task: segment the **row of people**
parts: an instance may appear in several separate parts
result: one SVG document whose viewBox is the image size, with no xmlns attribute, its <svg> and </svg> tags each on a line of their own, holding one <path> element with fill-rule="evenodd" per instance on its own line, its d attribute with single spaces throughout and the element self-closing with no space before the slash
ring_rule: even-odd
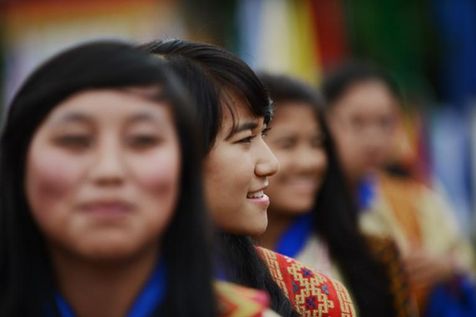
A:
<svg viewBox="0 0 476 317">
<path fill-rule="evenodd" d="M 136 47 L 117 42 L 100 42 L 78 46 L 52 58 L 29 77 L 11 104 L 1 142 L 0 245 L 0 279 L 4 285 L 0 298 L 0 316 L 228 316 L 356 316 L 413 316 L 417 314 L 406 274 L 420 265 L 403 251 L 400 241 L 385 228 L 381 212 L 359 212 L 363 205 L 356 194 L 364 178 L 384 161 L 377 150 L 369 157 L 355 155 L 350 160 L 345 151 L 357 148 L 356 130 L 341 128 L 362 102 L 350 102 L 353 82 L 347 74 L 325 83 L 323 100 L 312 88 L 289 77 L 263 74 L 259 78 L 241 59 L 216 46 L 180 40 L 157 41 Z M 361 75 L 362 82 L 380 85 L 391 98 L 396 96 L 382 77 Z M 382 116 L 380 128 L 393 132 L 394 117 Z M 450 272 L 464 270 L 460 264 L 449 267 L 437 279 L 447 278 Z M 410 274 L 410 285 L 414 285 L 414 274 Z"/>
<path fill-rule="evenodd" d="M 263 192 L 268 185 L 268 178 L 277 172 L 278 162 L 262 138 L 271 117 L 271 109 L 267 93 L 253 71 L 239 59 L 224 50 L 213 46 L 176 40 L 154 43 L 138 48 L 116 42 L 100 42 L 82 45 L 57 55 L 37 69 L 25 82 L 10 106 L 1 141 L 0 252 L 0 278 L 2 285 L 0 300 L 0 316 L 258 316 L 276 313 L 282 316 L 354 316 L 354 309 L 348 293 L 341 283 L 318 273 L 291 259 L 268 250 L 256 248 L 248 236 L 262 233 L 266 228 L 269 199 Z"/>
<path fill-rule="evenodd" d="M 400 106 L 403 102 L 402 95 L 393 79 L 377 67 L 367 64 L 352 63 L 343 65 L 326 78 L 322 86 L 322 97 L 311 87 L 290 77 L 265 74 L 261 77 L 275 103 L 276 109 L 267 141 L 281 165 L 279 174 L 272 178 L 268 192 L 271 200 L 268 230 L 256 240 L 267 247 L 296 258 L 304 263 L 341 281 L 347 286 L 360 314 L 364 316 L 470 316 L 476 312 L 476 294 L 473 277 L 473 253 L 469 244 L 458 230 L 452 211 L 439 194 L 406 175 L 391 174 L 386 168 L 394 156 L 399 134 Z"/>
</svg>

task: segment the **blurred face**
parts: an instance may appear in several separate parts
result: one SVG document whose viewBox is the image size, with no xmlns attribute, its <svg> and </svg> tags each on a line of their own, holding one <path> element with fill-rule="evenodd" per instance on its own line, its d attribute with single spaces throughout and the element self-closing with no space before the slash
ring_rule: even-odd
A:
<svg viewBox="0 0 476 317">
<path fill-rule="evenodd" d="M 83 259 L 94 261 L 124 259 L 158 247 L 160 236 L 166 228 L 173 214 L 178 193 L 180 161 L 179 147 L 169 107 L 146 99 L 135 92 L 107 90 L 90 90 L 73 95 L 58 105 L 39 128 L 33 138 L 28 152 L 25 187 L 31 211 L 51 250 L 65 253 Z"/>
<path fill-rule="evenodd" d="M 234 121 L 229 111 L 225 110 L 222 125 L 213 148 L 205 160 L 205 185 L 207 201 L 215 223 L 224 231 L 236 234 L 253 235 L 262 233 L 267 228 L 267 209 L 269 205 L 269 197 L 263 193 L 268 185 L 268 177 L 276 173 L 278 169 L 278 162 L 264 141 L 262 135 L 266 128 L 263 118 L 256 118 L 247 110 L 243 104 L 235 103 L 234 108 Z"/>
<path fill-rule="evenodd" d="M 279 173 L 271 178 L 270 185 L 267 192 L 271 200 L 270 212 L 286 215 L 295 215 L 311 211 L 315 197 L 323 178 L 327 165 L 327 159 L 323 144 L 323 136 L 313 110 L 310 105 L 303 103 L 283 103 L 278 106 L 267 138 L 267 142 L 279 161 L 280 167 Z"/>
<path fill-rule="evenodd" d="M 331 110 L 328 117 L 331 130 L 334 136 L 343 166 L 349 178 L 354 182 L 367 173 L 376 171 L 388 161 L 395 147 L 398 116 L 398 106 L 396 100 L 384 84 L 376 80 L 370 80 L 352 85 L 336 103 Z"/>
</svg>

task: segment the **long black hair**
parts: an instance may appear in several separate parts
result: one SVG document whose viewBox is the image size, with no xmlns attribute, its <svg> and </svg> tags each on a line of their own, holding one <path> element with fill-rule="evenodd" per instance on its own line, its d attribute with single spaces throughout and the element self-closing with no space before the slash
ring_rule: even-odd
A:
<svg viewBox="0 0 476 317">
<path fill-rule="evenodd" d="M 70 49 L 52 58 L 35 71 L 26 81 L 15 97 L 10 107 L 0 146 L 0 316 L 39 316 L 44 314 L 45 306 L 52 303 L 55 290 L 52 265 L 47 254 L 45 242 L 31 215 L 24 189 L 25 167 L 27 152 L 34 134 L 51 111 L 63 100 L 77 92 L 93 89 L 118 89 L 130 87 L 156 87 L 159 95 L 151 98 L 164 101 L 171 107 L 181 150 L 181 185 L 177 206 L 170 224 L 162 238 L 161 254 L 167 266 L 167 289 L 164 303 L 156 309 L 155 316 L 216 316 L 215 300 L 211 283 L 212 269 L 206 212 L 202 192 L 200 164 L 201 154 L 197 145 L 197 128 L 190 113 L 191 106 L 181 85 L 163 62 L 127 44 L 110 41 L 97 41 Z"/>
<path fill-rule="evenodd" d="M 269 98 L 261 82 L 254 72 L 240 59 L 224 49 L 208 44 L 179 40 L 167 40 L 143 44 L 142 49 L 166 59 L 182 80 L 197 103 L 196 115 L 204 133 L 202 145 L 207 154 L 213 146 L 221 125 L 223 117 L 223 111 L 226 106 L 233 114 L 233 106 L 226 102 L 229 92 L 233 93 L 244 100 L 251 113 L 258 117 L 264 117 L 267 124 L 271 118 L 272 108 Z M 234 235 L 223 232 L 218 235 L 220 259 L 230 280 L 253 288 L 265 290 L 271 295 L 271 308 L 283 316 L 296 316 L 290 302 L 273 279 L 267 267 L 257 253 L 254 245 L 250 238 L 246 236 Z"/>
<path fill-rule="evenodd" d="M 322 112 L 323 99 L 316 90 L 304 83 L 285 75 L 274 75 L 263 73 L 260 78 L 268 90 L 278 113 L 280 104 L 287 103 L 293 103 L 306 104 L 313 109 L 324 137 L 323 145 L 327 158 L 327 169 L 320 189 L 316 194 L 313 210 L 315 214 L 313 218 L 313 225 L 314 231 L 327 245 L 330 253 L 342 274 L 359 310 L 359 314 L 363 316 L 394 316 L 395 312 L 389 279 L 385 272 L 385 268 L 376 260 L 359 229 L 357 220 L 358 210 L 345 180 L 336 152 L 334 144 Z"/>
</svg>

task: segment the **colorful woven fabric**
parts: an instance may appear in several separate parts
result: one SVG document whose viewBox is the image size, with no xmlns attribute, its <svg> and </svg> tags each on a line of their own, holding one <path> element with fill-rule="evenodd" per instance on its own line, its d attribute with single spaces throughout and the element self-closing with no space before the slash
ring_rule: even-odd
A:
<svg viewBox="0 0 476 317">
<path fill-rule="evenodd" d="M 296 311 L 304 317 L 321 317 L 325 316 L 346 317 L 356 316 L 352 301 L 345 287 L 340 283 L 324 275 L 314 271 L 293 259 L 266 249 L 257 247 L 258 251 L 267 265 L 273 278 L 284 292 L 289 299 Z"/>
<path fill-rule="evenodd" d="M 404 256 L 416 250 L 422 250 L 432 255 L 446 259 L 452 259 L 455 263 L 455 269 L 462 271 L 469 271 L 473 263 L 473 252 L 469 244 L 460 233 L 452 210 L 442 196 L 413 179 L 398 177 L 386 174 L 379 174 L 376 182 L 377 194 L 369 210 L 361 213 L 359 221 L 362 230 L 369 235 L 376 235 L 391 238 L 396 244 L 400 252 Z M 420 287 L 416 288 L 409 284 L 417 298 L 420 311 L 424 308 L 429 289 Z"/>
<path fill-rule="evenodd" d="M 367 235 L 366 239 L 371 251 L 377 260 L 385 267 L 390 283 L 390 288 L 394 298 L 396 316 L 403 317 L 414 316 L 418 316 L 415 299 L 411 295 L 410 287 L 408 277 L 403 265 L 399 250 L 393 240 L 386 238 Z"/>
<path fill-rule="evenodd" d="M 268 311 L 269 299 L 265 292 L 253 289 L 222 281 L 215 281 L 215 288 L 218 300 L 219 317 L 264 317 Z"/>
</svg>

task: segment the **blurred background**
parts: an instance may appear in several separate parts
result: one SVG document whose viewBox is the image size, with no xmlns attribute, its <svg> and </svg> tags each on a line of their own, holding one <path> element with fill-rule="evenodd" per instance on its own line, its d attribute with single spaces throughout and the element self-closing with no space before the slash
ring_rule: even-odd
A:
<svg viewBox="0 0 476 317">
<path fill-rule="evenodd" d="M 404 117 L 405 129 L 399 148 L 399 162 L 416 177 L 444 193 L 452 204 L 465 235 L 474 239 L 476 230 L 476 0 L 358 0 L 244 0 L 240 1 L 224 0 L 44 0 L 0 0 L 0 97 L 3 117 L 8 103 L 28 73 L 47 57 L 72 44 L 98 38 L 120 38 L 138 43 L 159 38 L 177 37 L 210 42 L 223 46 L 238 54 L 255 69 L 289 73 L 315 85 L 319 84 L 326 72 L 349 59 L 372 61 L 379 64 L 395 76 L 405 93 Z"/>
</svg>

